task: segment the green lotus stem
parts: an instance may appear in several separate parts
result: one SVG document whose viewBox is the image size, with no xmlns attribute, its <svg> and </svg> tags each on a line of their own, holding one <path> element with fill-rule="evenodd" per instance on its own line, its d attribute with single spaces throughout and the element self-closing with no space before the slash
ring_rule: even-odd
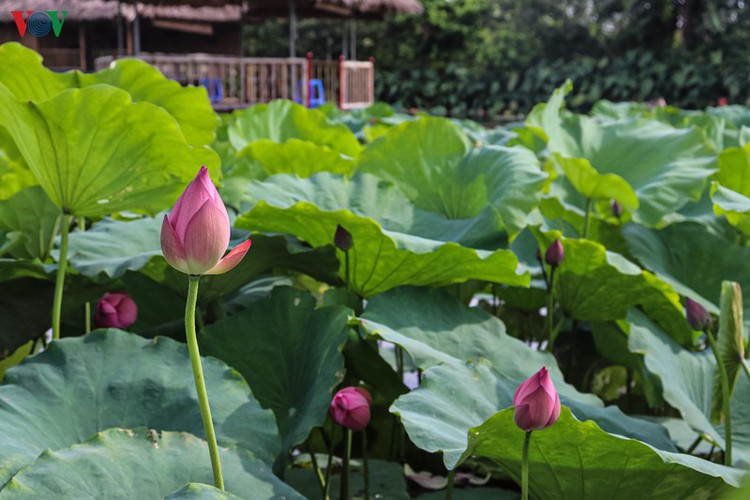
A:
<svg viewBox="0 0 750 500">
<path fill-rule="evenodd" d="M 60 255 L 58 261 L 58 267 L 56 277 L 53 302 L 52 319 L 53 339 L 60 339 L 60 325 L 62 305 L 63 291 L 67 264 L 68 242 L 69 229 L 71 216 L 70 214 L 63 214 L 61 228 L 61 238 Z"/>
<path fill-rule="evenodd" d="M 77 218 L 77 222 L 78 230 L 81 231 L 85 231 L 86 227 L 86 221 L 85 217 L 79 217 Z"/>
<path fill-rule="evenodd" d="M 85 334 L 86 334 L 90 333 L 91 329 L 91 316 L 90 303 L 88 300 L 85 304 Z"/>
<path fill-rule="evenodd" d="M 585 216 L 582 237 L 583 239 L 587 239 L 589 234 L 591 218 L 592 204 L 592 199 L 588 197 L 586 201 Z"/>
<path fill-rule="evenodd" d="M 363 463 L 364 485 L 364 500 L 369 500 L 370 486 L 369 467 L 368 450 L 367 435 L 367 431 L 365 428 L 362 432 Z"/>
<path fill-rule="evenodd" d="M 529 496 L 528 488 L 529 468 L 528 460 L 530 440 L 531 440 L 532 431 L 527 431 L 525 435 L 523 447 L 522 462 L 522 500 L 528 500 Z"/>
<path fill-rule="evenodd" d="M 724 462 L 726 466 L 731 466 L 732 462 L 732 438 L 731 415 L 731 404 L 728 377 L 725 366 L 717 349 L 716 342 L 712 332 L 707 327 L 705 332 L 716 361 L 719 372 L 722 395 L 723 410 L 725 421 L 725 447 Z"/>
<path fill-rule="evenodd" d="M 704 438 L 700 435 L 699 435 L 685 452 L 687 454 L 692 454 Z"/>
<path fill-rule="evenodd" d="M 47 243 L 47 247 L 44 252 L 42 260 L 46 260 L 46 259 L 52 252 L 54 245 L 55 239 L 59 230 L 60 223 L 61 219 L 61 216 L 56 216 L 55 221 L 51 235 L 49 240 Z M 41 239 L 40 244 L 41 246 Z"/>
<path fill-rule="evenodd" d="M 345 433 L 346 437 L 346 445 L 340 487 L 340 500 L 349 500 L 349 482 L 350 466 L 353 432 L 351 429 L 346 429 Z"/>
<path fill-rule="evenodd" d="M 310 454 L 312 467 L 316 477 L 319 483 L 320 487 L 322 493 L 325 493 L 325 488 L 324 477 L 317 463 L 316 456 L 311 446 L 308 443 L 308 453 Z"/>
<path fill-rule="evenodd" d="M 455 480 L 456 470 L 454 469 L 449 472 L 447 480 L 446 500 L 453 500 L 453 493 Z"/>
<path fill-rule="evenodd" d="M 210 455 L 215 486 L 219 489 L 224 490 L 224 485 L 217 442 L 206 390 L 195 326 L 196 308 L 200 276 L 190 275 L 185 314 L 185 322 L 186 336 L 199 404 Z"/>
<path fill-rule="evenodd" d="M 555 268 L 552 266 L 550 273 L 550 278 L 547 296 L 547 305 L 546 328 L 548 338 L 547 351 L 552 352 L 555 339 L 553 318 L 554 302 L 554 288 Z"/>
<path fill-rule="evenodd" d="M 326 472 L 325 477 L 325 486 L 324 490 L 323 495 L 324 500 L 329 500 L 330 498 L 329 493 L 330 489 L 331 475 L 334 447 L 335 439 L 335 432 L 336 426 L 332 425 L 331 435 L 331 439 L 329 449 Z"/>
</svg>

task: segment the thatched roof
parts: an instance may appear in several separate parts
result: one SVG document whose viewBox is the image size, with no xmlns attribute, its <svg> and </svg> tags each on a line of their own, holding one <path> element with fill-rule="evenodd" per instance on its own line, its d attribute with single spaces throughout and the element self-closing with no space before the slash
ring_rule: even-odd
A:
<svg viewBox="0 0 750 500">
<path fill-rule="evenodd" d="M 244 12 L 245 17 L 255 19 L 273 17 L 288 17 L 288 2 L 281 0 L 139 0 L 137 7 L 139 16 L 151 19 L 190 21 L 197 21 L 206 23 L 239 22 Z M 343 17 L 378 18 L 389 12 L 421 13 L 424 9 L 418 0 L 295 0 L 295 6 L 298 17 Z M 114 0 L 37 0 L 24 7 L 35 11 L 60 10 L 69 10 L 66 22 L 114 20 L 117 16 L 118 2 Z M 121 14 L 129 21 L 135 17 L 135 6 L 126 0 L 120 0 Z M 0 10 L 0 23 L 14 23 L 10 10 Z"/>
<path fill-rule="evenodd" d="M 298 17 L 345 17 L 378 18 L 387 13 L 396 12 L 421 14 L 424 8 L 418 0 L 295 0 L 295 7 Z M 257 19 L 267 17 L 285 17 L 289 16 L 288 3 L 281 0 L 248 0 L 248 9 L 246 13 L 246 17 Z"/>
<path fill-rule="evenodd" d="M 137 4 L 138 14 L 144 18 L 187 21 L 199 21 L 207 23 L 238 22 L 242 15 L 242 5 L 236 1 L 200 0 L 195 0 L 184 2 L 173 2 L 169 5 L 156 5 L 154 1 L 142 0 Z M 36 11 L 59 10 L 69 10 L 66 22 L 113 20 L 117 17 L 118 2 L 114 0 L 36 0 L 18 8 L 20 10 L 27 9 Z M 125 19 L 132 20 L 135 15 L 135 6 L 123 0 L 120 4 L 121 13 Z M 0 23 L 14 22 L 10 9 L 4 10 L 0 9 Z M 187 3 L 193 3 L 197 7 L 192 7 Z"/>
</svg>

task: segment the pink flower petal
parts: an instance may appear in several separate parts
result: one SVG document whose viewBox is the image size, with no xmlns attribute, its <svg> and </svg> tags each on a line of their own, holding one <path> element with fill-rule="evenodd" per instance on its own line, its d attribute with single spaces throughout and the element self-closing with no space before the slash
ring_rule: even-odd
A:
<svg viewBox="0 0 750 500">
<path fill-rule="evenodd" d="M 204 165 L 201 169 L 196 177 L 188 186 L 178 200 L 170 213 L 170 219 L 173 224 L 176 233 L 184 243 L 185 232 L 189 223 L 206 202 L 210 202 L 223 214 L 227 224 L 229 224 L 228 214 L 224 205 L 215 187 L 210 178 L 208 171 Z"/>
<path fill-rule="evenodd" d="M 212 268 L 203 274 L 210 275 L 214 275 L 223 274 L 229 271 L 238 265 L 242 260 L 252 244 L 252 240 L 247 240 L 233 249 L 225 256 Z"/>
<path fill-rule="evenodd" d="M 167 216 L 165 216 L 163 222 L 161 230 L 161 247 L 163 255 L 169 264 L 176 269 L 186 274 L 189 274 L 185 252 L 182 245 L 173 228 Z"/>
<path fill-rule="evenodd" d="M 228 219 L 211 201 L 207 200 L 185 227 L 185 235 L 183 243 L 189 274 L 201 275 L 212 268 L 219 262 L 227 247 L 230 237 L 230 228 Z"/>
</svg>

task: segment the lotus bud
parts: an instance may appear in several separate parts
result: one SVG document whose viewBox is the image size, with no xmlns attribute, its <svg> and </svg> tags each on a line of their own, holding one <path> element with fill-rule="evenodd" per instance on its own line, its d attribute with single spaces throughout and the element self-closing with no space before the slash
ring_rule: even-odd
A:
<svg viewBox="0 0 750 500">
<path fill-rule="evenodd" d="M 556 239 L 548 248 L 545 254 L 545 260 L 551 267 L 556 268 L 562 263 L 565 258 L 565 252 L 560 240 Z"/>
<path fill-rule="evenodd" d="M 351 233 L 344 228 L 340 225 L 337 225 L 336 231 L 334 237 L 334 243 L 337 248 L 345 252 L 351 249 L 353 245 L 353 239 Z"/>
<path fill-rule="evenodd" d="M 711 316 L 705 308 L 697 302 L 688 297 L 686 300 L 686 311 L 687 321 L 694 330 L 703 331 L 711 325 Z"/>
<path fill-rule="evenodd" d="M 348 429 L 355 431 L 360 431 L 367 427 L 370 420 L 370 406 L 372 398 L 368 391 L 359 387 L 347 387 L 339 391 L 334 395 L 329 412 L 331 417 L 334 422 Z"/>
<path fill-rule="evenodd" d="M 94 318 L 94 325 L 98 328 L 126 328 L 136 321 L 137 317 L 137 306 L 133 299 L 127 293 L 121 292 L 112 292 L 104 294 L 97 304 L 95 309 Z"/>
<path fill-rule="evenodd" d="M 619 218 L 622 216 L 624 211 L 622 206 L 619 202 L 615 200 L 611 200 L 610 205 L 612 214 L 616 217 Z"/>
<path fill-rule="evenodd" d="M 560 415 L 561 408 L 559 396 L 547 371 L 546 367 L 542 367 L 539 371 L 521 384 L 516 391 L 513 398 L 514 412 L 514 418 L 516 425 L 524 431 L 541 430 L 551 426 L 557 421 Z"/>
<path fill-rule="evenodd" d="M 188 275 L 224 274 L 236 266 L 246 254 L 251 244 L 250 239 L 239 245 L 222 258 L 227 248 L 230 237 L 230 225 L 226 208 L 210 178 L 208 171 L 204 166 L 182 194 L 168 215 L 164 217 L 161 232 L 161 246 L 164 257 L 171 266 Z"/>
</svg>

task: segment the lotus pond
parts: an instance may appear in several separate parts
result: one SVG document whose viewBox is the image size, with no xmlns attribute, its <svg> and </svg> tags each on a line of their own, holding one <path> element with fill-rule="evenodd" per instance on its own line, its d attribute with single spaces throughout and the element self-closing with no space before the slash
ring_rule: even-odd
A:
<svg viewBox="0 0 750 500">
<path fill-rule="evenodd" d="M 384 104 L 348 113 L 278 101 L 218 116 L 201 87 L 180 87 L 140 60 L 121 60 L 99 73 L 51 73 L 34 51 L 12 43 L 0 46 L 0 353 L 0 498 L 247 498 L 520 499 L 526 470 L 526 494 L 535 499 L 748 498 L 742 489 L 750 462 L 750 371 L 746 360 L 750 275 L 750 108 L 735 105 L 697 111 L 630 103 L 599 102 L 587 115 L 567 110 L 576 93 L 568 81 L 533 109 L 525 122 L 489 129 L 472 122 L 397 113 Z"/>
</svg>

